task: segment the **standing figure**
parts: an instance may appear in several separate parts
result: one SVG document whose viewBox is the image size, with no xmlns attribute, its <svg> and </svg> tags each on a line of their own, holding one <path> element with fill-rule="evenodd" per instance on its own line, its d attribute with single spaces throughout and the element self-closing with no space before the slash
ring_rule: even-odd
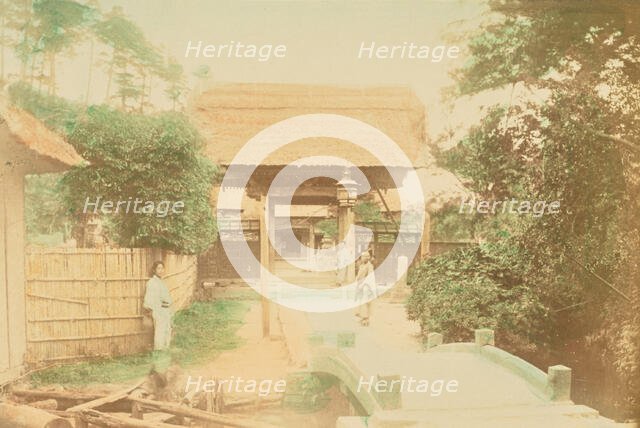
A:
<svg viewBox="0 0 640 428">
<path fill-rule="evenodd" d="M 356 278 L 357 285 L 356 292 L 356 300 L 360 302 L 367 302 L 362 304 L 357 308 L 356 316 L 360 318 L 360 323 L 364 326 L 368 326 L 371 310 L 371 301 L 376 295 L 376 286 L 375 275 L 370 253 L 367 251 L 361 254 L 361 261 Z"/>
<path fill-rule="evenodd" d="M 172 330 L 172 311 L 171 307 L 172 301 L 169 291 L 165 283 L 161 279 L 164 272 L 164 264 L 160 261 L 155 261 L 152 266 L 151 279 L 147 282 L 143 305 L 144 308 L 150 311 L 153 319 L 154 329 L 154 350 L 168 350 L 170 345 Z"/>
</svg>

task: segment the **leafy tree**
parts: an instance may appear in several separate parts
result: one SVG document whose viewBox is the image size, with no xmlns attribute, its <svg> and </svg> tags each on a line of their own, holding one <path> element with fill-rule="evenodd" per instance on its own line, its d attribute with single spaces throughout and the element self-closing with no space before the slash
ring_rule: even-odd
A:
<svg viewBox="0 0 640 428">
<path fill-rule="evenodd" d="M 176 106 L 180 103 L 180 99 L 186 90 L 185 81 L 182 66 L 173 59 L 170 59 L 164 70 L 162 77 L 163 77 L 167 84 L 165 92 L 172 103 L 172 110 L 176 112 Z"/>
<path fill-rule="evenodd" d="M 84 104 L 87 105 L 89 101 L 92 84 L 92 80 L 94 65 L 94 59 L 96 48 L 96 39 L 94 29 L 101 12 L 98 0 L 88 0 L 86 4 L 94 11 L 91 17 L 88 29 L 85 33 L 86 38 L 89 40 L 89 57 L 87 73 L 87 86 L 84 100 Z"/>
<path fill-rule="evenodd" d="M 211 77 L 211 73 L 210 66 L 208 65 L 200 65 L 193 73 L 194 76 L 203 81 L 208 79 Z"/>
<path fill-rule="evenodd" d="M 55 94 L 56 88 L 56 63 L 57 55 L 64 50 L 69 50 L 82 34 L 82 28 L 87 22 L 93 10 L 92 9 L 73 0 L 34 0 L 32 5 L 33 9 L 34 28 L 34 43 L 31 48 L 33 54 L 39 54 L 43 55 L 42 65 L 46 59 L 49 65 L 48 87 L 50 94 Z"/>
<path fill-rule="evenodd" d="M 83 107 L 77 104 L 52 95 L 45 95 L 34 89 L 29 84 L 22 82 L 11 84 L 8 89 L 9 98 L 13 104 L 29 112 L 42 121 L 50 128 L 63 135 L 70 133 L 75 126 L 77 119 L 83 110 Z"/>
<path fill-rule="evenodd" d="M 111 85 L 114 80 L 118 86 L 117 96 L 120 100 L 120 108 L 132 110 L 134 101 L 139 100 L 138 110 L 141 112 L 145 104 L 146 89 L 149 85 L 150 76 L 154 74 L 158 75 L 162 72 L 161 65 L 161 57 L 157 50 L 150 44 L 138 26 L 124 16 L 122 9 L 116 7 L 106 15 L 104 19 L 95 25 L 94 30 L 99 40 L 111 48 L 111 57 L 106 61 L 108 78 L 107 82 L 106 97 L 107 103 L 111 98 Z"/>
<path fill-rule="evenodd" d="M 91 107 L 78 123 L 68 139 L 90 164 L 72 169 L 66 174 L 62 182 L 69 188 L 67 203 L 78 216 L 82 213 L 87 197 L 92 202 L 99 196 L 108 201 L 124 201 L 137 198 L 157 204 L 162 201 L 184 201 L 183 214 L 170 214 L 164 217 L 122 211 L 109 217 L 112 224 L 113 239 L 121 245 L 132 247 L 160 247 L 183 253 L 197 253 L 206 249 L 215 237 L 215 226 L 210 209 L 209 200 L 210 190 L 216 170 L 210 162 L 199 154 L 202 142 L 197 131 L 188 122 L 184 116 L 174 113 L 165 113 L 151 117 L 123 112 L 104 107 Z"/>
<path fill-rule="evenodd" d="M 25 184 L 25 211 L 26 225 L 28 240 L 31 241 L 36 235 L 49 235 L 58 232 L 62 232 L 64 238 L 68 238 L 72 224 L 72 219 L 68 216 L 62 197 L 62 190 L 60 186 L 61 175 L 57 174 L 28 175 Z"/>
<path fill-rule="evenodd" d="M 0 0 L 0 85 L 5 81 L 5 48 L 12 45 L 12 41 L 8 29 L 13 16 L 14 8 L 11 3 L 5 0 Z"/>
<path fill-rule="evenodd" d="M 631 2 L 599 0 L 588 2 L 570 0 L 560 3 L 507 1 L 491 1 L 490 6 L 503 18 L 484 26 L 471 36 L 469 61 L 456 73 L 458 95 L 474 95 L 486 90 L 518 86 L 532 95 L 528 101 L 490 107 L 480 125 L 471 129 L 455 149 L 446 155 L 448 166 L 471 181 L 473 189 L 486 199 L 516 198 L 530 200 L 561 201 L 561 214 L 519 218 L 510 224 L 497 222 L 489 236 L 492 242 L 513 249 L 505 254 L 518 274 L 529 278 L 546 307 L 558 314 L 546 324 L 547 333 L 530 339 L 541 344 L 547 337 L 556 351 L 572 340 L 599 341 L 605 358 L 607 374 L 623 387 L 603 393 L 610 396 L 605 410 L 623 417 L 640 404 L 640 369 L 628 360 L 640 361 L 640 330 L 637 326 L 639 246 L 637 232 L 640 226 L 640 179 L 639 144 L 640 92 L 637 83 L 640 76 L 640 47 L 638 43 L 637 9 Z M 436 261 L 422 268 L 437 271 Z M 430 306 L 431 313 L 447 309 Z M 456 254 L 444 258 L 456 262 Z M 451 269 L 464 269 L 453 262 Z"/>
<path fill-rule="evenodd" d="M 332 239 L 336 239 L 338 235 L 338 225 L 336 219 L 325 219 L 320 221 L 315 224 L 315 228 L 319 231 L 326 237 Z"/>
<path fill-rule="evenodd" d="M 477 215 L 460 215 L 459 210 L 459 206 L 446 207 L 435 213 L 431 218 L 431 240 L 456 241 L 460 241 L 471 240 L 476 237 L 476 224 L 482 219 Z"/>
<path fill-rule="evenodd" d="M 360 201 L 354 206 L 353 210 L 356 217 L 357 221 L 370 222 L 378 222 L 386 220 L 379 208 L 374 202 L 368 201 Z"/>
</svg>

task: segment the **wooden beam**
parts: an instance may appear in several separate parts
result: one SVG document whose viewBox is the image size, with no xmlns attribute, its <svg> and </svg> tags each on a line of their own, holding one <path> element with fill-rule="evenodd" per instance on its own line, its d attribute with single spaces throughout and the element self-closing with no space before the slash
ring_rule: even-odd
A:
<svg viewBox="0 0 640 428">
<path fill-rule="evenodd" d="M 392 222 L 396 227 L 399 231 L 399 226 L 396 220 L 393 216 L 391 211 L 381 191 L 376 185 L 375 189 L 377 193 L 385 208 L 387 216 Z"/>
<path fill-rule="evenodd" d="M 100 412 L 93 409 L 86 409 L 82 411 L 80 416 L 85 423 L 96 425 L 101 427 L 118 428 L 174 428 L 177 426 L 156 421 L 145 421 L 122 415 L 117 415 Z"/>
<path fill-rule="evenodd" d="M 424 220 L 423 232 L 421 241 L 420 254 L 420 259 L 422 260 L 426 258 L 430 255 L 431 229 L 431 223 L 430 216 L 429 212 L 425 210 L 424 215 L 425 215 Z"/>
<path fill-rule="evenodd" d="M 50 410 L 57 410 L 58 406 L 58 404 L 57 400 L 53 399 L 47 399 L 45 400 L 30 402 L 28 405 L 31 407 L 49 411 Z"/>
<path fill-rule="evenodd" d="M 129 393 L 143 384 L 147 379 L 143 379 L 135 384 L 124 389 L 115 392 L 109 395 L 74 406 L 65 410 L 68 412 L 80 412 L 86 409 L 92 409 L 124 399 L 128 397 Z"/>
<path fill-rule="evenodd" d="M 103 394 L 93 394 L 81 393 L 70 391 L 47 391 L 35 390 L 13 389 L 10 391 L 14 396 L 40 400 L 45 399 L 50 399 L 79 401 L 83 402 L 95 400 L 106 396 Z"/>
<path fill-rule="evenodd" d="M 270 265 L 270 250 L 269 239 L 267 231 L 267 225 L 269 220 L 265 212 L 266 209 L 270 214 L 269 201 L 265 195 L 261 195 L 260 214 L 260 262 L 261 276 L 260 280 L 261 294 L 262 320 L 262 333 L 263 337 L 270 337 L 270 303 L 266 296 L 268 284 L 266 276 L 263 272 L 269 269 Z"/>
<path fill-rule="evenodd" d="M 276 426 L 270 424 L 257 421 L 237 415 L 232 416 L 213 413 L 180 405 L 175 403 L 163 402 L 129 396 L 129 399 L 134 402 L 139 403 L 142 407 L 146 408 L 202 421 L 217 423 L 225 426 L 237 428 L 276 428 Z"/>
</svg>

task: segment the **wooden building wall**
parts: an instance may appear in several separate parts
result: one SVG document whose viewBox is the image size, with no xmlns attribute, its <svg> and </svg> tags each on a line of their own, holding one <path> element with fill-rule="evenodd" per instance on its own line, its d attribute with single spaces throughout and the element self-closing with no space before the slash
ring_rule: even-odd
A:
<svg viewBox="0 0 640 428">
<path fill-rule="evenodd" d="M 23 172 L 3 161 L 2 170 L 0 174 L 0 384 L 17 376 L 23 368 L 26 345 L 25 298 L 24 292 L 25 286 L 24 257 L 25 233 L 24 206 L 24 179 Z"/>
</svg>

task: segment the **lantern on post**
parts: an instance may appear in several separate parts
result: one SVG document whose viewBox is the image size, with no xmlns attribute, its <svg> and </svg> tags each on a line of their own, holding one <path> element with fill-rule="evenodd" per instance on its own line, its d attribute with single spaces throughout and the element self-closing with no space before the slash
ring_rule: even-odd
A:
<svg viewBox="0 0 640 428">
<path fill-rule="evenodd" d="M 337 197 L 338 203 L 340 207 L 353 207 L 357 199 L 358 183 L 352 179 L 350 173 L 349 169 L 346 169 L 344 173 L 343 178 L 336 184 L 337 188 Z"/>
</svg>

